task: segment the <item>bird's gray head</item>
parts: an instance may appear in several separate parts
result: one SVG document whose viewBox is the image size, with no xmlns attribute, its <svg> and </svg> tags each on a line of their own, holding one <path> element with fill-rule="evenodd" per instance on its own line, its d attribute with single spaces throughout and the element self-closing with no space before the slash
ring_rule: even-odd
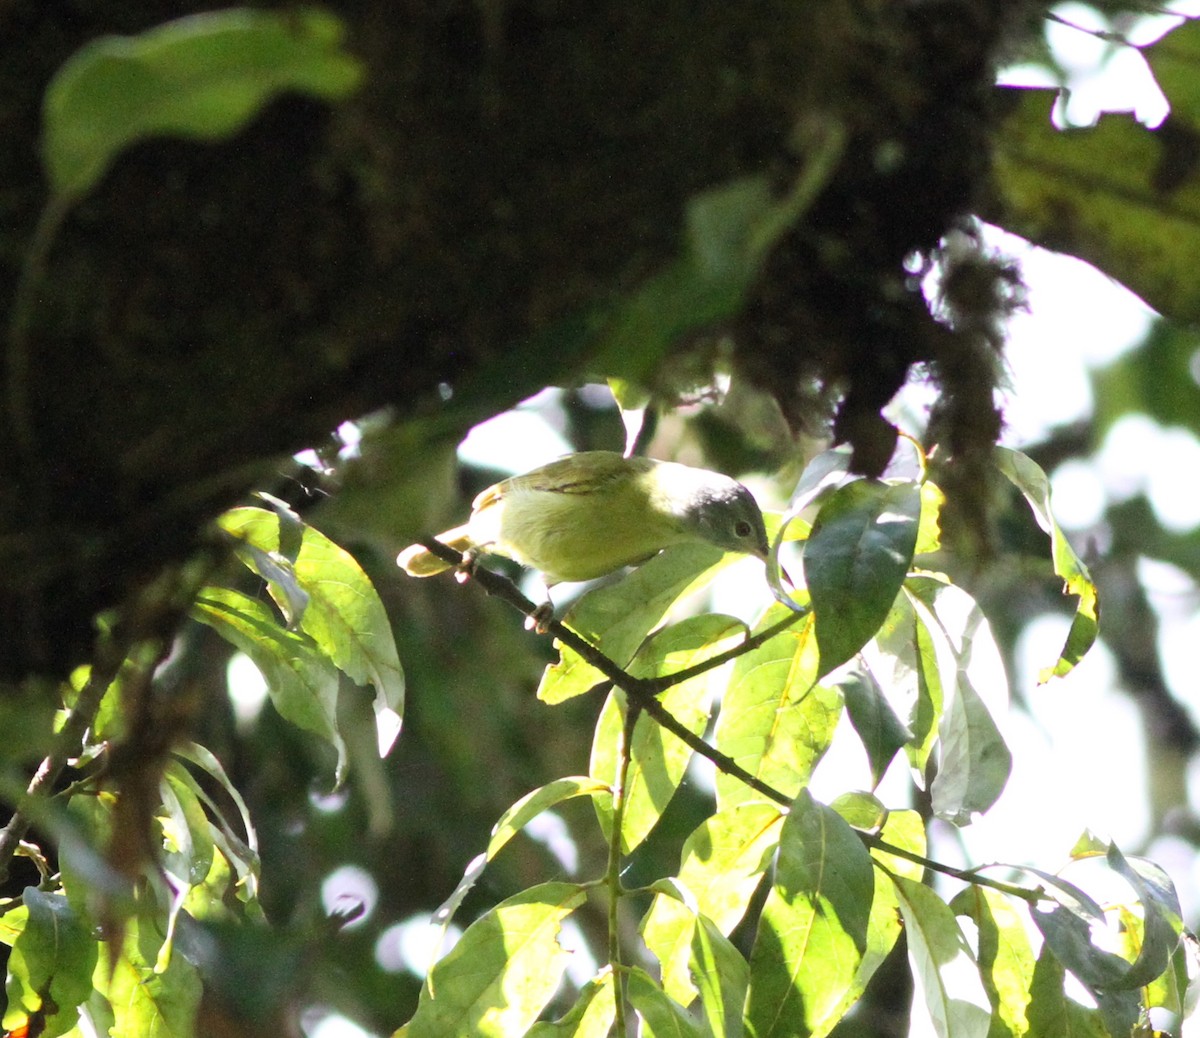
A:
<svg viewBox="0 0 1200 1038">
<path fill-rule="evenodd" d="M 746 553 L 766 560 L 769 549 L 762 513 L 751 493 L 740 483 L 724 477 L 719 479 L 709 479 L 696 488 L 683 515 L 684 523 L 702 539 L 726 551 Z"/>
</svg>

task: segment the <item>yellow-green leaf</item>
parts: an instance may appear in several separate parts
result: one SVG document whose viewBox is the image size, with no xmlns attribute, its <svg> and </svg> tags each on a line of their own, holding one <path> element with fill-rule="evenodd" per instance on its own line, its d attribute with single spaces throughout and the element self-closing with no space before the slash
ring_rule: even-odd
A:
<svg viewBox="0 0 1200 1038">
<path fill-rule="evenodd" d="M 275 12 L 234 9 L 187 16 L 131 37 L 103 36 L 82 47 L 60 68 L 47 89 L 44 105 L 43 158 L 53 190 L 60 196 L 77 197 L 92 189 L 121 151 L 137 141 L 156 136 L 179 136 L 203 140 L 225 139 L 238 131 L 274 97 L 289 90 L 331 100 L 344 97 L 358 86 L 362 74 L 359 62 L 342 48 L 343 27 L 335 15 L 313 8 Z"/>
</svg>

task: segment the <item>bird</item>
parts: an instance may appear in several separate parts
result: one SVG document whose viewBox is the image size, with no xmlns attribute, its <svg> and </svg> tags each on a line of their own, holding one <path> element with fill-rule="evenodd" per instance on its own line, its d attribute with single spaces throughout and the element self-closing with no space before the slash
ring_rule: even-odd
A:
<svg viewBox="0 0 1200 1038">
<path fill-rule="evenodd" d="M 693 542 L 709 543 L 723 550 L 767 558 L 769 548 L 762 512 L 749 490 L 731 477 L 709 470 L 610 451 L 577 452 L 489 487 L 475 497 L 468 522 L 437 535 L 436 540 L 464 554 L 467 567 L 482 553 L 504 556 L 540 573 L 548 589 L 559 583 L 588 581 L 645 561 L 670 545 Z M 397 564 L 412 577 L 428 577 L 453 567 L 417 543 L 398 554 Z"/>
</svg>

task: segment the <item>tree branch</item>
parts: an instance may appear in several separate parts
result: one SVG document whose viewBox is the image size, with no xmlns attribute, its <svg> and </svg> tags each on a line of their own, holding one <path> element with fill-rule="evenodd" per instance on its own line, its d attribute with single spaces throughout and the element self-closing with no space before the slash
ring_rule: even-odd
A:
<svg viewBox="0 0 1200 1038">
<path fill-rule="evenodd" d="M 629 696 L 631 712 L 635 705 L 695 752 L 709 761 L 722 772 L 736 779 L 787 810 L 793 799 L 750 773 L 735 761 L 689 730 L 665 709 L 657 697 L 658 692 L 720 665 L 757 647 L 798 621 L 806 614 L 797 613 L 748 638 L 739 645 L 696 666 L 654 679 L 642 679 L 632 676 L 589 642 L 560 622 L 553 620 L 543 624 L 544 630 L 569 647 Z M 1033 904 L 1044 899 L 1041 889 L 1026 888 L 981 876 L 970 870 L 963 870 L 891 844 L 876 834 L 855 830 L 862 842 L 870 849 L 906 860 L 929 870 L 979 886 L 985 886 Z M 539 619 L 537 605 L 527 598 L 510 580 L 483 567 L 467 567 L 461 553 L 430 537 L 419 542 L 430 552 L 462 572 L 470 572 L 471 578 L 487 593 L 503 600 L 529 618 Z"/>
</svg>

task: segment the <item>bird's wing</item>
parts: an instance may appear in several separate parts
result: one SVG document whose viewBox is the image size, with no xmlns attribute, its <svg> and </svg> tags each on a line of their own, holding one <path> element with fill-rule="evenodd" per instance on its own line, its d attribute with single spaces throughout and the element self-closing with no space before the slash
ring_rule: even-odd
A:
<svg viewBox="0 0 1200 1038">
<path fill-rule="evenodd" d="M 646 471 L 654 466 L 655 462 L 642 458 L 626 458 L 617 452 L 594 451 L 572 454 L 524 474 L 513 476 L 482 491 L 475 499 L 472 506 L 474 513 L 489 508 L 510 494 L 530 491 L 567 494 L 578 493 L 591 493 L 613 482 L 630 477 L 630 473 Z"/>
</svg>

